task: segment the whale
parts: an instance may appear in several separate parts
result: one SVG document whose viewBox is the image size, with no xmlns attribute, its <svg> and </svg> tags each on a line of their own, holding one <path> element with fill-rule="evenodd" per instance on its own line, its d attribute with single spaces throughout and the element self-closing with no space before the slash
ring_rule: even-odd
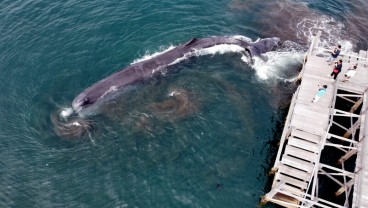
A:
<svg viewBox="0 0 368 208">
<path fill-rule="evenodd" d="M 260 39 L 254 42 L 242 36 L 212 36 L 214 37 L 198 38 L 194 38 L 185 43 L 145 60 L 139 61 L 124 68 L 97 82 L 84 90 L 78 95 L 74 99 L 72 102 L 72 107 L 76 113 L 82 112 L 87 109 L 91 109 L 95 108 L 107 100 L 112 99 L 121 92 L 150 78 L 163 71 L 173 68 L 174 67 L 169 67 L 189 57 L 198 55 L 202 50 L 209 50 L 214 47 L 229 46 L 233 47 L 235 52 L 239 52 L 251 59 L 258 57 L 265 53 L 273 50 L 279 43 L 280 39 L 276 37 Z"/>
</svg>

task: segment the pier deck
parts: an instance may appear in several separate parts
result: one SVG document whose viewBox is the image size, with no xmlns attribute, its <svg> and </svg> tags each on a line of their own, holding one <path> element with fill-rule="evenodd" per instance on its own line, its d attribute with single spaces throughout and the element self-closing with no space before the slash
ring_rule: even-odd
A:
<svg viewBox="0 0 368 208">
<path fill-rule="evenodd" d="M 306 56 L 301 75 L 301 83 L 293 96 L 280 142 L 280 146 L 272 172 L 275 173 L 271 191 L 264 196 L 263 200 L 272 202 L 287 207 L 368 207 L 368 145 L 365 138 L 368 134 L 367 106 L 368 102 L 368 74 L 367 51 L 361 51 L 357 53 L 346 53 L 337 58 L 343 60 L 343 68 L 336 81 L 331 80 L 330 74 L 333 67 L 327 64 L 326 57 L 318 49 L 320 31 L 315 37 Z M 338 165 L 321 163 L 321 158 L 326 147 L 330 147 L 328 151 L 335 151 L 342 155 Z M 338 184 L 339 190 L 319 189 L 319 176 L 324 176 Z M 339 203 L 320 198 L 318 192 L 333 192 L 336 196 L 344 198 L 344 203 Z M 345 73 L 350 65 L 358 63 L 357 74 L 346 82 L 342 82 Z M 321 85 L 327 85 L 327 91 L 316 104 L 311 102 Z M 355 159 L 356 155 L 355 171 L 347 171 L 344 167 L 344 161 Z M 350 107 L 346 110 L 346 104 L 340 109 L 339 105 L 343 102 L 347 102 Z M 348 201 L 353 190 L 352 204 Z M 345 133 L 337 133 L 336 128 Z"/>
</svg>

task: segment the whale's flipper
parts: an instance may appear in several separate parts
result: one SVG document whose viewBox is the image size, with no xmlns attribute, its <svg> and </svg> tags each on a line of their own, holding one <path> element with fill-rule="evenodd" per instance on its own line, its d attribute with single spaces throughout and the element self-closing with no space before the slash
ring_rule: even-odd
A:
<svg viewBox="0 0 368 208">
<path fill-rule="evenodd" d="M 242 56 L 242 58 L 241 58 L 244 62 L 249 63 L 253 65 L 254 64 L 254 60 L 249 50 L 246 48 L 246 50 L 241 52 Z"/>
<path fill-rule="evenodd" d="M 269 61 L 268 60 L 268 59 L 265 55 L 261 54 L 259 56 L 260 60 L 261 59 L 265 62 Z"/>
</svg>

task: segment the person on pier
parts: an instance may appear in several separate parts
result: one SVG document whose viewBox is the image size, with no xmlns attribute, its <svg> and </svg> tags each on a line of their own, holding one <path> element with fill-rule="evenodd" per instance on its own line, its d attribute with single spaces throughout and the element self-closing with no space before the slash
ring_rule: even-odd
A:
<svg viewBox="0 0 368 208">
<path fill-rule="evenodd" d="M 336 80 L 336 79 L 338 75 L 341 71 L 342 67 L 342 60 L 340 59 L 337 63 L 336 61 L 332 72 L 330 75 L 326 75 L 329 76 L 333 76 L 333 79 L 331 80 Z"/>
<path fill-rule="evenodd" d="M 339 55 L 341 51 L 341 45 L 339 45 L 333 50 L 329 51 L 331 54 L 327 60 L 328 63 L 329 61 L 329 65 L 331 65 Z"/>
<path fill-rule="evenodd" d="M 345 82 L 348 81 L 351 77 L 355 76 L 355 75 L 357 71 L 357 64 L 353 65 L 352 65 L 344 75 L 344 80 L 341 82 Z"/>
<path fill-rule="evenodd" d="M 311 102 L 315 103 L 318 102 L 319 99 L 326 93 L 327 89 L 327 85 L 323 85 L 322 87 L 318 89 L 318 91 L 316 95 L 312 100 Z M 320 86 L 319 84 L 318 86 Z"/>
</svg>

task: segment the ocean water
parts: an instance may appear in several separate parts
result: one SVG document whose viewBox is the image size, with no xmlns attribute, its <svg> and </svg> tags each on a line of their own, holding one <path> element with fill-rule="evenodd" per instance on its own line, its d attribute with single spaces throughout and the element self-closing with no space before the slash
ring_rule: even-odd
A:
<svg viewBox="0 0 368 208">
<path fill-rule="evenodd" d="M 257 207 L 260 197 L 269 191 L 268 172 L 272 166 L 289 100 L 296 87 L 293 81 L 297 75 L 313 34 L 322 29 L 322 42 L 325 48 L 342 43 L 343 51 L 367 49 L 367 2 L 362 0 L 342 1 L 293 0 L 261 1 L 250 0 L 184 1 L 80 0 L 47 1 L 31 0 L 3 0 L 0 5 L 0 207 Z M 266 37 L 280 37 L 282 42 L 275 51 L 264 54 L 265 59 L 256 59 L 253 64 L 244 62 L 240 54 L 217 51 L 207 55 L 190 58 L 170 67 L 173 73 L 164 73 L 160 79 L 153 79 L 112 101 L 95 115 L 84 118 L 94 127 L 82 136 L 69 138 L 58 133 L 52 119 L 58 116 L 62 109 L 70 108 L 73 98 L 89 86 L 128 65 L 181 44 L 195 37 L 219 36 L 242 35 L 254 41 Z"/>
</svg>

